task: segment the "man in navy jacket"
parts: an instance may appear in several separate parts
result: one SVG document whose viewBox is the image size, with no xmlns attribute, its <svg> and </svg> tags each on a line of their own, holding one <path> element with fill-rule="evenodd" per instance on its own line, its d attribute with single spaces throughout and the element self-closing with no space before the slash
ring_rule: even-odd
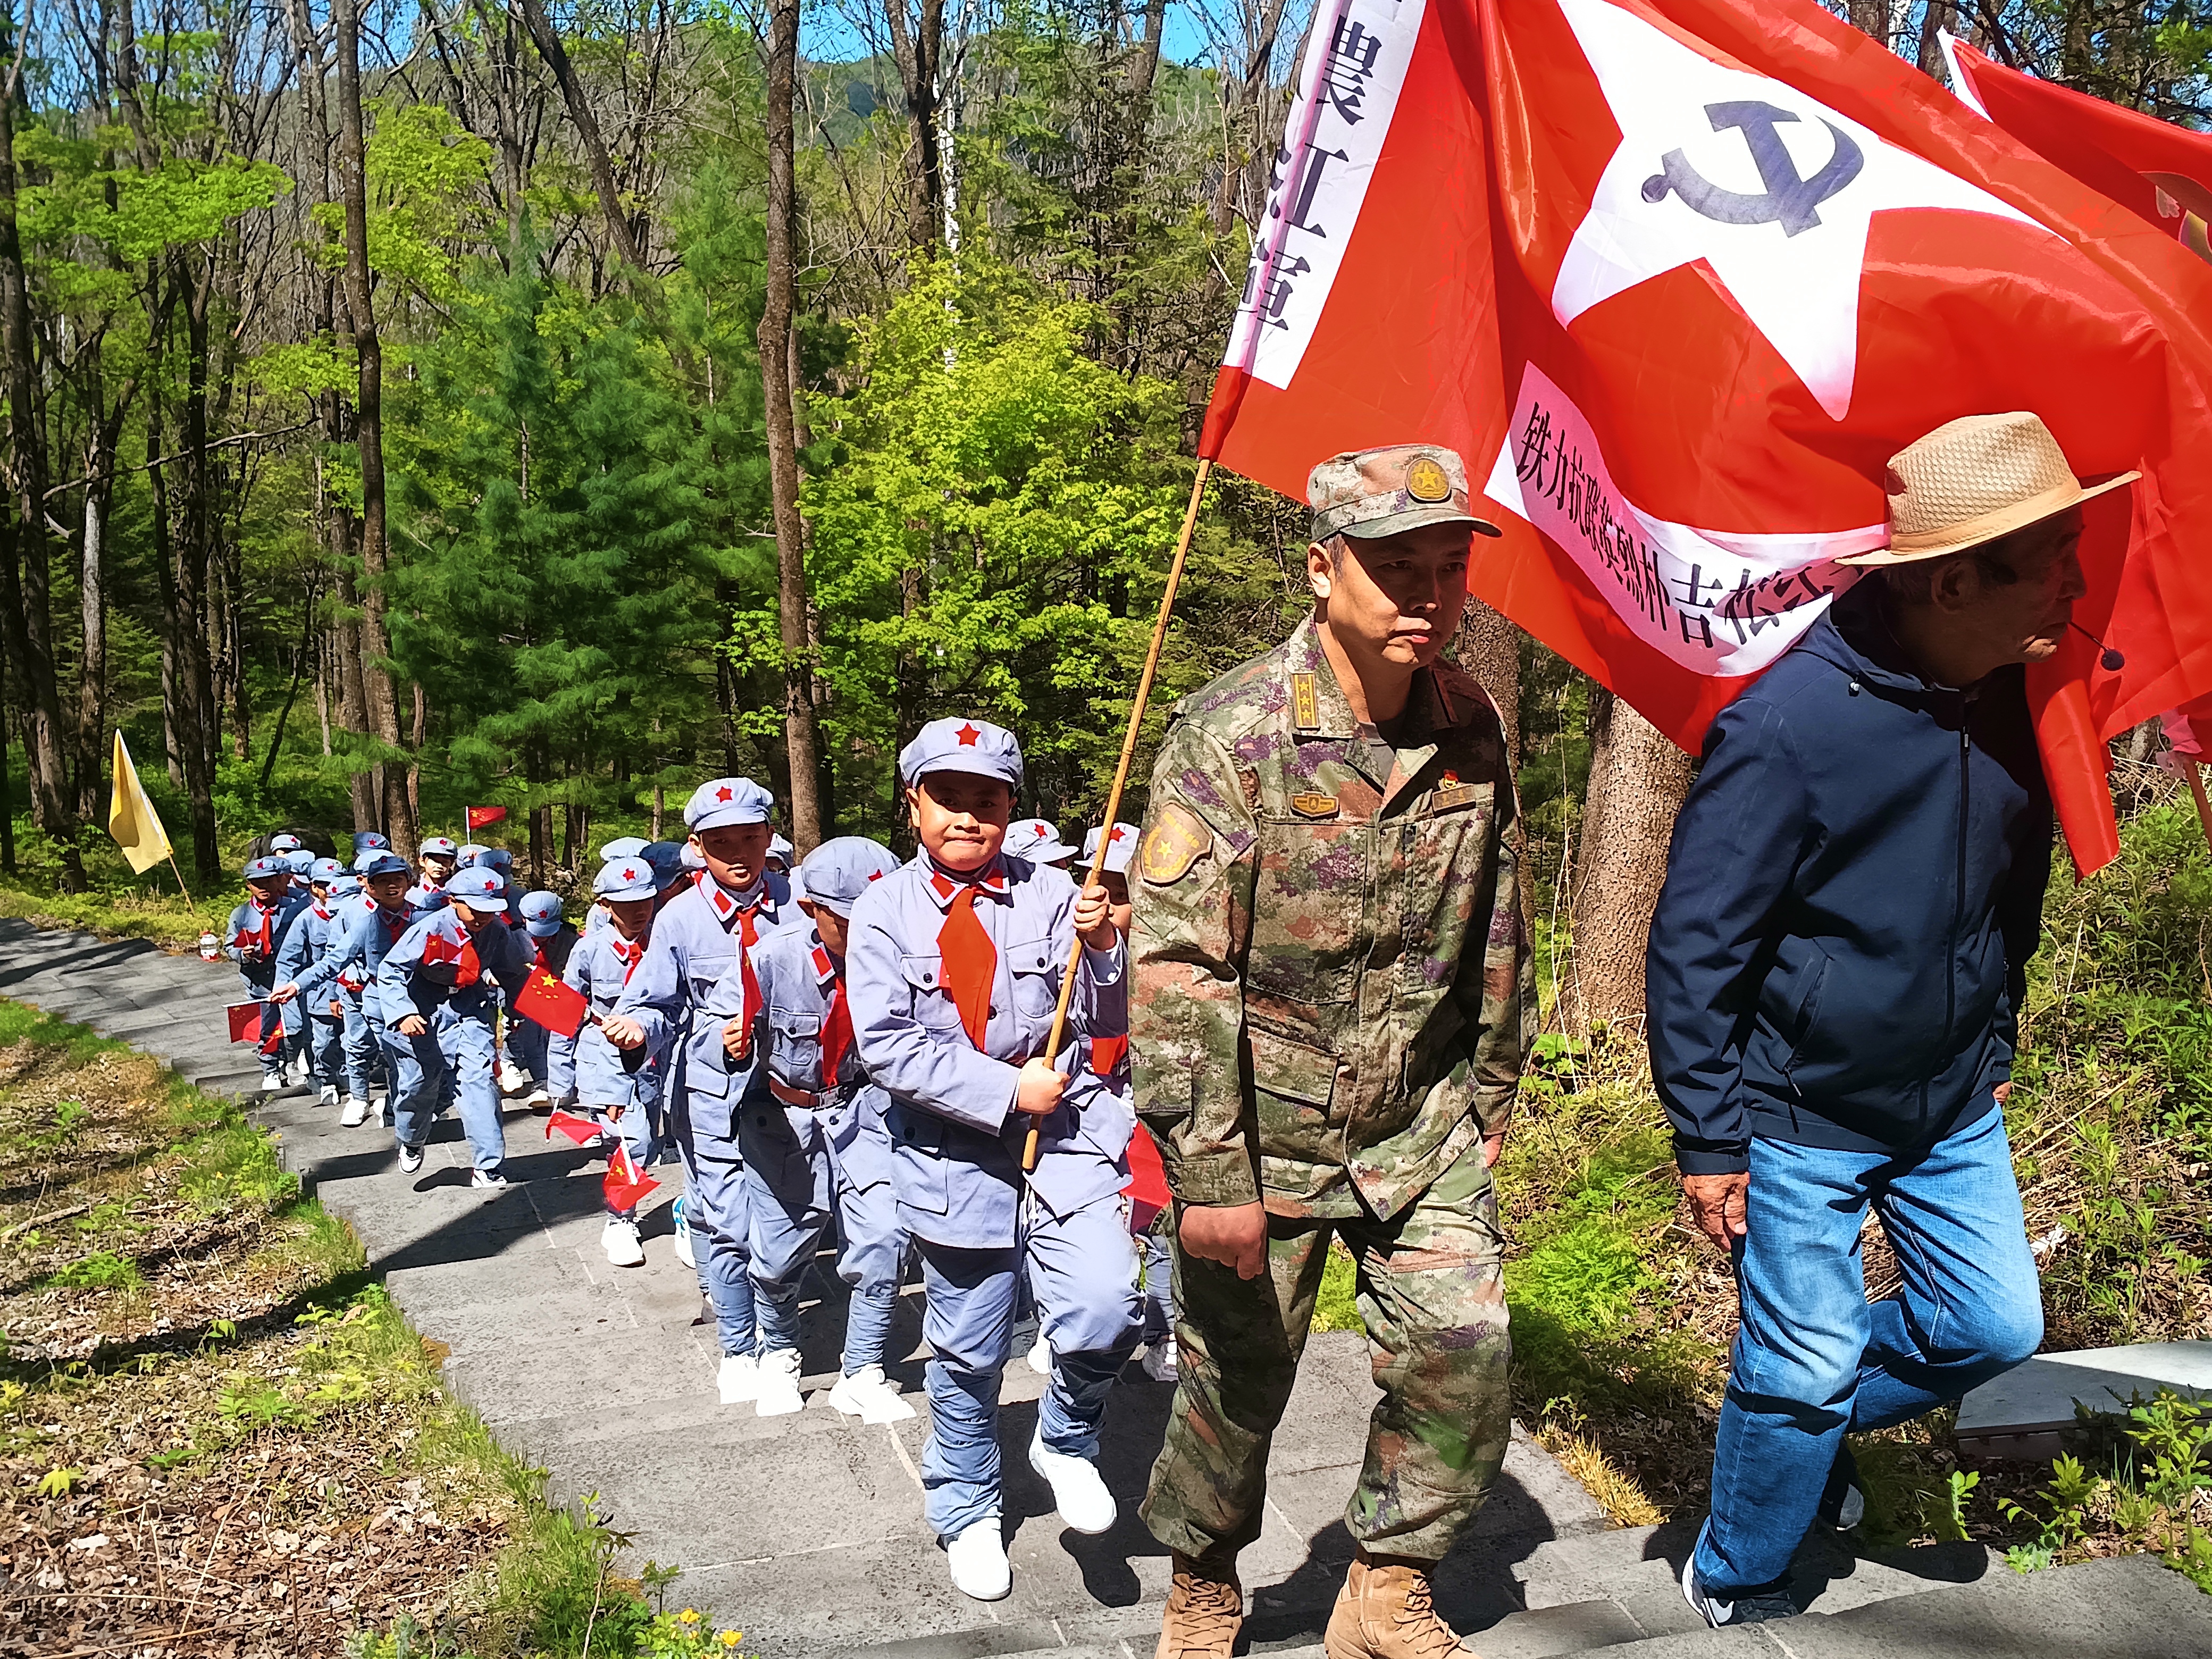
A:
<svg viewBox="0 0 2212 1659">
<path fill-rule="evenodd" d="M 1698 1225 L 1734 1255 L 1743 1314 L 1717 1436 L 1711 1511 L 1682 1580 L 1692 1605 L 1715 1626 L 1789 1615 L 1789 1562 L 1812 1525 L 1852 1526 L 1863 1504 L 1844 1434 L 1894 1425 L 1963 1393 L 2033 1353 L 2042 1333 L 2040 1301 L 2002 1112 L 2050 866 L 2051 811 L 2025 698 L 2023 665 L 2055 654 L 2084 586 L 2077 556 L 2083 501 L 2136 475 L 2085 491 L 2039 418 L 2014 413 L 1953 421 L 1891 459 L 1888 547 L 1844 562 L 1873 566 L 1765 677 L 1716 718 L 1674 836 L 1647 954 L 1648 1031 L 1656 1085 L 1675 1130 L 1678 1165 Z M 1870 1204 L 1895 1248 L 1905 1282 L 1897 1297 L 1867 1304 L 1858 1240 Z"/>
</svg>

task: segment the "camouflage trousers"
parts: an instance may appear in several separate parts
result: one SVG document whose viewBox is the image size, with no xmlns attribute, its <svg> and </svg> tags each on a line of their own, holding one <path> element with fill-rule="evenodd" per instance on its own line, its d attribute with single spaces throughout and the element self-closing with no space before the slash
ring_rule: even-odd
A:
<svg viewBox="0 0 2212 1659">
<path fill-rule="evenodd" d="M 1375 1554 L 1437 1561 L 1479 1509 L 1499 1472 L 1510 1435 L 1509 1338 L 1496 1198 L 1477 1145 L 1396 1218 L 1268 1219 L 1268 1272 L 1246 1282 L 1231 1267 L 1174 1251 L 1180 1382 L 1141 1515 L 1157 1540 L 1183 1554 L 1223 1563 L 1261 1533 L 1270 1443 L 1291 1395 L 1333 1236 L 1341 1237 L 1356 1260 L 1358 1307 L 1366 1327 L 1373 1377 L 1383 1394 L 1370 1419 L 1364 1468 L 1345 1516 L 1352 1537 Z"/>
</svg>

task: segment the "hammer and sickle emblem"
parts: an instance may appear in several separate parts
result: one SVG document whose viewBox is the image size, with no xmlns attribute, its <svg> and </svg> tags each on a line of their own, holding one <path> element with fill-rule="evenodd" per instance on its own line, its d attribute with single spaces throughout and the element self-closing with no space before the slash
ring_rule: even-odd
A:
<svg viewBox="0 0 2212 1659">
<path fill-rule="evenodd" d="M 1796 114 L 1759 100 L 1720 102 L 1705 106 L 1714 131 L 1740 129 L 1765 190 L 1762 195 L 1738 192 L 1714 185 L 1696 171 L 1679 148 L 1662 157 L 1662 170 L 1646 179 L 1640 189 L 1644 200 L 1656 204 L 1672 191 L 1698 215 L 1720 222 L 1738 225 L 1778 223 L 1789 237 L 1820 225 L 1819 205 L 1850 185 L 1863 169 L 1863 155 L 1856 140 L 1824 118 L 1835 146 L 1828 161 L 1810 178 L 1803 177 L 1777 131 L 1778 124 L 1800 120 Z"/>
</svg>

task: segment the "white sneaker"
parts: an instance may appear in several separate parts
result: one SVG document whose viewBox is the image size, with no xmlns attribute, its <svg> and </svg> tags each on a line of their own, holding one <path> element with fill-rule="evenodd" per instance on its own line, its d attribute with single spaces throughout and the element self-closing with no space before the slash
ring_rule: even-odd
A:
<svg viewBox="0 0 2212 1659">
<path fill-rule="evenodd" d="M 879 1364 L 871 1364 L 853 1373 L 842 1375 L 827 1396 L 830 1405 L 842 1414 L 859 1417 L 864 1424 L 878 1425 L 910 1419 L 916 1416 L 915 1407 L 902 1399 Z"/>
<path fill-rule="evenodd" d="M 758 1391 L 756 1402 L 756 1416 L 769 1417 L 802 1412 L 805 1402 L 799 1384 L 801 1358 L 797 1350 L 787 1348 L 770 1351 L 758 1357 Z"/>
<path fill-rule="evenodd" d="M 754 1355 L 726 1355 L 722 1358 L 718 1376 L 718 1389 L 720 1403 L 729 1406 L 753 1401 L 760 1391 L 759 1364 Z"/>
<path fill-rule="evenodd" d="M 675 1254 L 684 1265 L 696 1271 L 697 1267 L 692 1232 L 688 1222 L 684 1197 L 679 1194 L 672 1207 Z"/>
<path fill-rule="evenodd" d="M 318 1097 L 319 1104 L 325 1107 L 335 1107 L 340 1103 L 340 1097 L 338 1090 L 334 1085 L 324 1085 L 319 1090 Z"/>
<path fill-rule="evenodd" d="M 953 1586 L 971 1598 L 987 1601 L 1004 1599 L 1011 1591 L 1011 1571 L 1004 1546 L 1000 1519 L 994 1516 L 972 1525 L 945 1546 Z"/>
<path fill-rule="evenodd" d="M 1033 1371 L 1042 1376 L 1049 1376 L 1051 1371 L 1051 1352 L 1047 1338 L 1041 1333 L 1027 1355 L 1027 1364 Z"/>
<path fill-rule="evenodd" d="M 610 1218 L 603 1230 L 602 1241 L 603 1249 L 610 1264 L 620 1267 L 632 1267 L 644 1264 L 646 1257 L 641 1243 L 638 1228 L 635 1222 L 618 1218 Z"/>
<path fill-rule="evenodd" d="M 261 1088 L 262 1092 L 272 1093 L 280 1091 L 288 1086 L 284 1075 L 281 1072 L 264 1075 Z"/>
<path fill-rule="evenodd" d="M 421 1170 L 424 1158 L 422 1150 L 418 1147 L 402 1146 L 399 1150 L 398 1164 L 403 1172 L 412 1173 Z"/>
<path fill-rule="evenodd" d="M 471 1184 L 473 1189 L 495 1193 L 507 1191 L 512 1184 L 503 1174 L 496 1170 L 488 1170 L 479 1168 L 472 1170 Z"/>
<path fill-rule="evenodd" d="M 1156 1382 L 1174 1383 L 1179 1377 L 1176 1343 L 1171 1334 L 1150 1346 L 1141 1363 L 1145 1374 Z"/>
<path fill-rule="evenodd" d="M 1062 1523 L 1079 1534 L 1095 1535 L 1109 1531 L 1118 1516 L 1117 1505 L 1092 1463 L 1083 1458 L 1053 1451 L 1044 1446 L 1040 1431 L 1033 1435 L 1029 1455 L 1031 1467 L 1049 1486 Z"/>
<path fill-rule="evenodd" d="M 528 1074 L 510 1060 L 502 1066 L 499 1079 L 499 1087 L 503 1093 L 513 1095 L 529 1086 L 531 1080 Z"/>
<path fill-rule="evenodd" d="M 341 1127 L 359 1127 L 364 1122 L 368 1110 L 368 1103 L 360 1097 L 349 1096 L 343 1100 L 340 1117 Z"/>
<path fill-rule="evenodd" d="M 544 1085 L 539 1084 L 532 1087 L 524 1098 L 523 1103 L 526 1107 L 535 1108 L 541 1106 L 550 1108 L 550 1091 Z"/>
</svg>

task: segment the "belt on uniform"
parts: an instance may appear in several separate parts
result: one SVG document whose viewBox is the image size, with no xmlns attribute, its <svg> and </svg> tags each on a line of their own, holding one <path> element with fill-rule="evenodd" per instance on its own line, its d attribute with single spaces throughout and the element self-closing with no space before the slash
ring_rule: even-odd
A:
<svg viewBox="0 0 2212 1659">
<path fill-rule="evenodd" d="M 769 1088 L 773 1097 L 784 1105 L 807 1109 L 820 1109 L 823 1103 L 822 1097 L 817 1093 L 795 1088 L 783 1083 L 771 1075 L 768 1079 Z"/>
</svg>

